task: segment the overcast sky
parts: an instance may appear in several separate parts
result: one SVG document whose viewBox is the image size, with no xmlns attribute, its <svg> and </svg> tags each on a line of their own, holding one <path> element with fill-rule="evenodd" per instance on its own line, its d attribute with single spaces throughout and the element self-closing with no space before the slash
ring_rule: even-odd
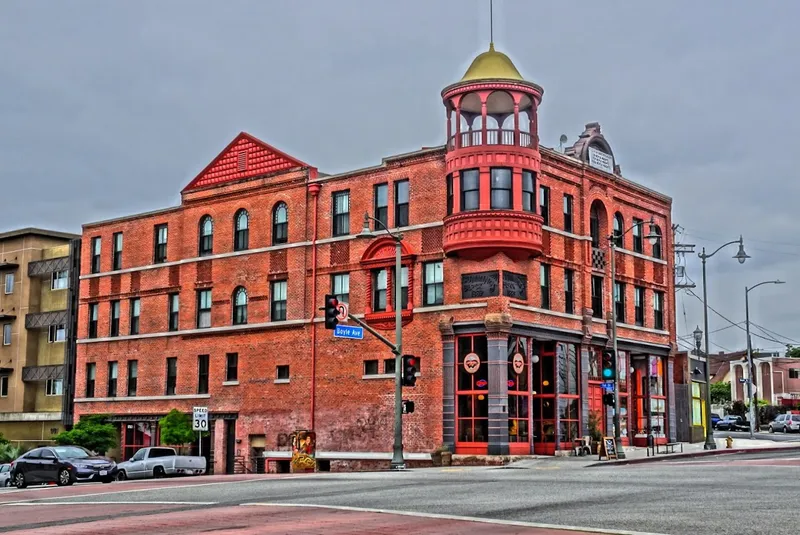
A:
<svg viewBox="0 0 800 535">
<path fill-rule="evenodd" d="M 488 0 L 406 0 L 402 2 L 357 0 L 95 1 L 54 1 L 1 0 L 0 15 L 0 230 L 30 225 L 79 232 L 81 223 L 178 204 L 180 191 L 239 131 L 247 131 L 329 174 L 378 163 L 381 157 L 444 143 L 445 124 L 440 90 L 461 77 L 472 58 L 488 46 Z M 546 89 L 540 115 L 540 137 L 544 146 L 556 146 L 562 132 L 573 142 L 588 121 L 600 121 L 625 176 L 674 197 L 674 221 L 684 227 L 683 241 L 712 249 L 743 234 L 751 260 L 741 266 L 730 258 L 737 250 L 731 245 L 709 261 L 709 304 L 735 323 L 744 322 L 744 286 L 779 277 L 787 285 L 760 287 L 751 294 L 751 321 L 776 333 L 778 342 L 753 338 L 757 348 L 781 348 L 788 337 L 800 340 L 800 237 L 798 233 L 797 126 L 800 122 L 796 93 L 800 77 L 799 2 L 790 1 L 552 2 L 524 0 L 495 0 L 495 41 L 498 49 L 509 54 L 523 75 Z M 712 351 L 744 349 L 745 333 L 712 313 L 711 330 L 727 328 L 712 335 Z M 679 337 L 689 334 L 703 320 L 700 300 L 681 292 L 677 304 Z M 686 263 L 689 275 L 699 284 L 694 293 L 702 297 L 700 263 L 694 255 Z"/>
</svg>

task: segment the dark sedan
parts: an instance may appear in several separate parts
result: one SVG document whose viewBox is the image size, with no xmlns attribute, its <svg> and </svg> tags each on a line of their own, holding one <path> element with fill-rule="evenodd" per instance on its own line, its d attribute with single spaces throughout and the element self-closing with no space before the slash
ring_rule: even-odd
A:
<svg viewBox="0 0 800 535">
<path fill-rule="evenodd" d="M 76 482 L 87 481 L 101 481 L 108 484 L 115 479 L 117 470 L 116 464 L 111 460 L 105 457 L 96 456 L 84 448 L 73 446 L 40 447 L 25 454 L 12 463 L 11 474 L 11 481 L 16 487 L 21 489 L 31 484 L 56 483 L 61 486 L 70 485 Z"/>
</svg>

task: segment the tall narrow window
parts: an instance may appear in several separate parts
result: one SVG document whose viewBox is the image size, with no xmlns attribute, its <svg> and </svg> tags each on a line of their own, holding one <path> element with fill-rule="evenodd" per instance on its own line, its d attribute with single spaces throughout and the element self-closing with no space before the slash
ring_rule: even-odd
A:
<svg viewBox="0 0 800 535">
<path fill-rule="evenodd" d="M 271 321 L 285 321 L 287 318 L 287 283 L 286 279 L 281 281 L 273 281 L 271 284 Z"/>
<path fill-rule="evenodd" d="M 534 201 L 535 181 L 533 172 L 523 170 L 522 175 L 522 205 L 523 211 L 534 213 L 535 211 Z"/>
<path fill-rule="evenodd" d="M 168 328 L 170 332 L 179 331 L 179 319 L 180 299 L 178 293 L 168 295 Z"/>
<path fill-rule="evenodd" d="M 388 184 L 385 183 L 374 185 L 374 217 L 377 221 L 373 222 L 373 226 L 375 230 L 381 230 L 389 227 L 388 214 Z"/>
<path fill-rule="evenodd" d="M 652 248 L 652 255 L 654 258 L 661 259 L 662 257 L 662 238 L 659 238 L 653 243 Z M 660 227 L 654 225 L 653 228 L 654 233 L 660 237 L 661 235 Z"/>
<path fill-rule="evenodd" d="M 349 191 L 333 192 L 333 236 L 344 236 L 350 234 L 350 200 Z"/>
<path fill-rule="evenodd" d="M 447 215 L 452 215 L 454 208 L 454 199 L 453 178 L 452 174 L 448 174 L 446 178 L 446 189 L 447 193 L 446 202 Z"/>
<path fill-rule="evenodd" d="M 614 284 L 614 295 L 615 307 L 616 321 L 620 323 L 625 323 L 625 299 L 626 287 L 624 283 L 616 282 Z"/>
<path fill-rule="evenodd" d="M 563 207 L 564 227 L 564 231 L 572 233 L 573 231 L 573 196 L 566 194 L 563 197 Z"/>
<path fill-rule="evenodd" d="M 15 278 L 13 273 L 9 273 L 5 275 L 5 282 L 4 293 L 7 295 L 13 293 L 14 287 Z"/>
<path fill-rule="evenodd" d="M 654 323 L 654 329 L 664 330 L 664 292 L 654 291 L 653 294 Z"/>
<path fill-rule="evenodd" d="M 154 227 L 154 264 L 163 263 L 167 261 L 167 252 L 168 230 L 167 224 L 159 224 Z"/>
<path fill-rule="evenodd" d="M 635 287 L 634 290 L 635 303 L 634 301 L 635 309 L 635 322 L 637 326 L 644 326 L 645 324 L 644 309 L 643 305 L 645 298 L 645 289 L 642 287 Z"/>
<path fill-rule="evenodd" d="M 434 306 L 443 304 L 443 262 L 440 261 L 436 262 L 431 262 L 424 264 L 424 282 L 423 286 L 424 298 L 424 306 Z"/>
<path fill-rule="evenodd" d="M 99 273 L 101 269 L 101 237 L 93 237 L 91 241 L 91 273 Z"/>
<path fill-rule="evenodd" d="M 61 342 L 65 341 L 66 335 L 66 328 L 65 324 L 57 324 L 53 325 L 50 325 L 48 329 L 48 342 L 51 343 Z"/>
<path fill-rule="evenodd" d="M 109 335 L 114 337 L 119 335 L 120 317 L 120 311 L 121 309 L 119 300 L 115 300 L 110 302 L 110 310 Z"/>
<path fill-rule="evenodd" d="M 592 205 L 590 209 L 590 235 L 593 248 L 599 248 L 601 239 L 600 232 L 600 215 L 598 206 L 595 201 Z"/>
<path fill-rule="evenodd" d="M 127 364 L 127 396 L 131 397 L 135 397 L 137 393 L 138 381 L 138 360 L 129 360 Z"/>
<path fill-rule="evenodd" d="M 349 276 L 348 272 L 343 274 L 335 274 L 331 276 L 331 289 L 333 294 L 339 302 L 349 303 Z"/>
<path fill-rule="evenodd" d="M 273 209 L 273 229 L 272 244 L 276 245 L 288 243 L 288 208 L 285 202 L 278 202 Z"/>
<path fill-rule="evenodd" d="M 492 209 L 506 209 L 510 210 L 512 207 L 512 170 L 508 168 L 491 168 L 491 175 L 490 189 L 491 195 L 491 201 L 490 205 Z"/>
<path fill-rule="evenodd" d="M 98 303 L 90 303 L 88 309 L 88 338 L 97 338 L 98 330 Z"/>
<path fill-rule="evenodd" d="M 69 278 L 67 270 L 61 270 L 52 273 L 51 286 L 51 290 L 60 290 L 67 289 L 69 285 Z"/>
<path fill-rule="evenodd" d="M 176 395 L 177 373 L 177 357 L 171 357 L 167 358 L 166 381 L 166 387 L 165 391 L 166 395 Z"/>
<path fill-rule="evenodd" d="M 123 232 L 118 232 L 113 234 L 112 243 L 112 270 L 118 270 L 122 269 L 123 236 Z"/>
<path fill-rule="evenodd" d="M 565 313 L 572 314 L 574 313 L 574 271 L 570 269 L 564 269 L 564 297 Z"/>
<path fill-rule="evenodd" d="M 234 219 L 235 232 L 234 241 L 234 251 L 240 251 L 247 250 L 249 247 L 249 215 L 247 211 L 243 209 L 241 209 L 236 212 Z"/>
<path fill-rule="evenodd" d="M 541 296 L 540 307 L 544 309 L 550 309 L 550 266 L 546 264 L 540 263 L 540 284 Z"/>
<path fill-rule="evenodd" d="M 409 185 L 409 180 L 395 181 L 395 227 L 404 227 L 409 225 L 409 200 L 410 196 Z"/>
<path fill-rule="evenodd" d="M 202 217 L 199 224 L 199 256 L 210 256 L 213 252 L 213 219 L 208 214 L 207 216 Z"/>
<path fill-rule="evenodd" d="M 543 186 L 539 186 L 539 199 L 540 215 L 542 216 L 544 225 L 550 225 L 550 191 L 549 187 Z"/>
<path fill-rule="evenodd" d="M 108 362 L 108 384 L 107 393 L 108 397 L 117 397 L 117 390 L 118 368 L 118 364 L 116 361 Z"/>
<path fill-rule="evenodd" d="M 406 309 L 408 306 L 409 297 L 408 284 L 408 266 L 403 266 L 401 270 L 401 287 L 401 309 Z M 392 270 L 394 284 L 398 283 L 395 270 Z M 394 301 L 394 296 L 392 296 L 392 305 L 397 305 Z"/>
<path fill-rule="evenodd" d="M 238 381 L 238 353 L 226 353 L 226 382 L 233 382 Z"/>
<path fill-rule="evenodd" d="M 372 271 L 372 284 L 373 291 L 372 300 L 372 310 L 375 312 L 381 312 L 386 310 L 387 300 L 387 269 Z"/>
<path fill-rule="evenodd" d="M 460 177 L 460 211 L 469 211 L 478 210 L 480 205 L 480 178 L 478 169 L 461 170 Z"/>
<path fill-rule="evenodd" d="M 4 376 L 0 376 L 0 397 L 6 397 L 8 396 L 9 376 L 5 375 Z"/>
<path fill-rule="evenodd" d="M 138 335 L 140 331 L 140 311 L 141 304 L 139 298 L 134 298 L 130 300 L 130 335 Z"/>
<path fill-rule="evenodd" d="M 201 290 L 197 292 L 197 318 L 196 322 L 197 328 L 207 328 L 211 327 L 211 290 L 207 289 L 208 290 Z"/>
<path fill-rule="evenodd" d="M 7 323 L 3 325 L 3 345 L 11 345 L 12 331 L 12 325 L 9 323 Z"/>
<path fill-rule="evenodd" d="M 233 297 L 233 301 L 234 305 L 233 310 L 233 325 L 242 325 L 247 324 L 248 311 L 247 307 L 248 303 L 247 291 L 242 287 L 238 287 L 234 292 Z"/>
<path fill-rule="evenodd" d="M 643 242 L 642 231 L 643 221 L 637 218 L 633 218 L 633 227 L 632 231 L 633 237 L 633 251 L 639 253 L 643 253 Z"/>
<path fill-rule="evenodd" d="M 198 355 L 198 381 L 197 394 L 207 394 L 209 390 L 209 355 Z"/>
<path fill-rule="evenodd" d="M 613 226 L 614 242 L 616 247 L 620 248 L 624 248 L 624 237 L 623 232 L 625 231 L 624 224 L 624 220 L 622 215 L 618 211 L 614 217 Z"/>
<path fill-rule="evenodd" d="M 95 395 L 96 367 L 96 363 L 86 363 L 86 383 L 85 398 L 93 398 Z"/>
<path fill-rule="evenodd" d="M 598 318 L 603 318 L 603 278 L 599 276 L 592 276 L 591 283 L 592 281 L 591 294 L 593 317 Z"/>
</svg>

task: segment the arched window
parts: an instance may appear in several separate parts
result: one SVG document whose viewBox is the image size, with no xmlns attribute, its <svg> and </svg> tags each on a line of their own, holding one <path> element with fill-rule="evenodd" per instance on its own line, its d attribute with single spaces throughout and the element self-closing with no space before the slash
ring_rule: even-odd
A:
<svg viewBox="0 0 800 535">
<path fill-rule="evenodd" d="M 199 227 L 199 256 L 207 256 L 212 254 L 213 250 L 213 219 L 208 215 L 201 217 Z"/>
<path fill-rule="evenodd" d="M 623 234 L 624 230 L 624 220 L 622 215 L 618 211 L 614 217 L 614 232 L 613 230 L 615 246 L 619 248 L 623 248 L 624 242 L 624 238 Z"/>
<path fill-rule="evenodd" d="M 652 248 L 652 255 L 654 258 L 661 259 L 662 257 L 662 242 L 663 238 L 659 238 L 653 243 Z M 660 237 L 662 236 L 661 231 L 659 226 L 655 225 L 654 224 L 653 229 L 654 233 Z"/>
<path fill-rule="evenodd" d="M 233 325 L 243 325 L 247 324 L 247 307 L 248 299 L 246 290 L 242 287 L 237 287 L 233 294 Z"/>
<path fill-rule="evenodd" d="M 273 208 L 273 234 L 272 241 L 273 245 L 283 244 L 288 242 L 288 211 L 287 206 L 284 202 L 280 202 Z"/>
<path fill-rule="evenodd" d="M 234 239 L 234 250 L 237 251 L 247 250 L 249 246 L 249 215 L 247 211 L 243 209 L 241 209 L 236 212 L 234 219 L 235 228 Z"/>
<path fill-rule="evenodd" d="M 598 248 L 600 247 L 600 218 L 599 209 L 596 203 L 593 203 L 590 209 L 590 234 L 593 247 Z"/>
</svg>

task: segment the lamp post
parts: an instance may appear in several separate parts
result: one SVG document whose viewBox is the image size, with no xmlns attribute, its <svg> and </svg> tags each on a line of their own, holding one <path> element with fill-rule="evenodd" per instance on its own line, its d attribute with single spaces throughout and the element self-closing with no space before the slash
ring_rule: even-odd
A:
<svg viewBox="0 0 800 535">
<path fill-rule="evenodd" d="M 363 227 L 359 237 L 372 238 L 374 236 L 370 228 L 370 220 L 381 226 L 395 242 L 396 260 L 395 285 L 394 283 L 396 321 L 395 332 L 395 395 L 394 418 L 394 432 L 393 453 L 391 464 L 391 470 L 404 470 L 406 466 L 404 460 L 402 438 L 403 434 L 402 423 L 402 293 L 401 283 L 402 271 L 402 248 L 401 243 L 404 235 L 392 233 L 383 222 L 365 213 Z"/>
<path fill-rule="evenodd" d="M 749 377 L 748 386 L 748 398 L 750 402 L 750 423 L 749 427 L 750 433 L 750 439 L 754 439 L 756 424 L 757 413 L 755 390 L 753 382 L 755 373 L 752 355 L 752 350 L 750 332 L 749 309 L 749 292 L 758 287 L 765 284 L 784 284 L 785 281 L 775 280 L 761 282 L 751 287 L 745 287 L 746 324 L 747 350 L 747 360 Z"/>
<path fill-rule="evenodd" d="M 705 367 L 705 374 L 708 382 L 710 379 L 710 365 L 709 361 L 710 355 L 708 316 L 707 291 L 706 261 L 726 246 L 739 243 L 739 249 L 737 253 L 733 258 L 737 259 L 742 265 L 749 257 L 744 250 L 742 235 L 739 239 L 725 243 L 709 254 L 705 253 L 705 246 L 698 255 L 702 262 L 703 293 L 704 315 L 704 328 L 706 333 L 705 342 L 705 352 L 706 356 Z M 710 425 L 707 425 L 706 432 L 706 441 L 703 449 L 710 450 L 716 449 L 716 444 L 713 437 L 713 430 Z M 710 395 L 710 381 L 706 390 L 706 414 L 710 415 L 711 404 Z"/>
<path fill-rule="evenodd" d="M 626 230 L 616 233 L 612 232 L 609 236 L 611 263 L 611 328 L 612 346 L 615 362 L 618 362 L 617 324 L 616 313 L 616 239 L 620 238 L 630 231 L 640 226 L 640 224 L 635 224 Z M 618 377 L 614 377 L 614 412 L 613 419 L 615 444 L 618 459 L 626 459 L 621 438 L 620 418 L 619 373 L 617 373 Z M 649 232 L 647 238 L 652 246 L 661 238 L 656 229 L 654 219 L 651 217 L 649 224 Z M 629 373 L 626 367 L 624 373 Z"/>
<path fill-rule="evenodd" d="M 702 354 L 701 346 L 703 337 L 703 332 L 698 325 L 692 334 L 695 342 L 696 354 L 699 358 Z M 710 405 L 706 407 L 704 420 L 702 420 L 706 429 L 711 426 Z M 711 381 L 707 374 L 705 378 L 706 386 L 706 390 L 710 392 L 710 385 Z M 696 373 L 700 373 L 699 369 L 695 368 Z M 708 373 L 708 369 L 706 365 L 706 374 Z M 707 361 L 708 357 L 706 354 L 705 358 Z"/>
</svg>

